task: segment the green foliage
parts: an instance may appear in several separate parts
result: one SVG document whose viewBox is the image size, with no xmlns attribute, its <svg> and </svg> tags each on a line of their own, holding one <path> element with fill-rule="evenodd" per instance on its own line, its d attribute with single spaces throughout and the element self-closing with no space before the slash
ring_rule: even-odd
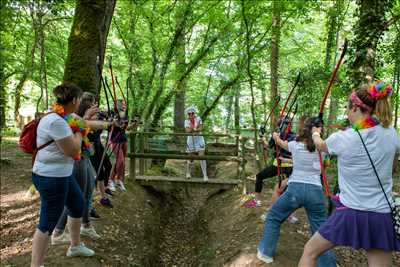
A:
<svg viewBox="0 0 400 267">
<path fill-rule="evenodd" d="M 240 87 L 240 115 L 241 127 L 252 127 L 250 104 L 251 98 L 248 73 L 245 68 L 246 56 L 246 39 L 241 10 L 242 0 L 208 1 L 176 1 L 141 0 L 137 1 L 117 1 L 112 24 L 108 35 L 106 58 L 103 73 L 111 85 L 108 67 L 108 58 L 112 57 L 113 69 L 124 91 L 128 86 L 131 113 L 141 115 L 147 119 L 145 124 L 173 125 L 173 104 L 177 80 L 185 81 L 186 106 L 193 105 L 201 112 L 211 110 L 205 123 L 208 128 L 233 128 L 233 99 L 236 85 Z M 278 91 L 284 101 L 298 72 L 302 72 L 302 81 L 298 89 L 299 114 L 317 114 L 320 101 L 339 51 L 333 39 L 330 66 L 326 70 L 325 59 L 330 19 L 337 17 L 339 32 L 339 48 L 345 37 L 355 39 L 353 29 L 357 23 L 359 15 L 357 1 L 341 0 L 338 6 L 335 1 L 298 1 L 280 1 L 281 25 Z M 52 88 L 62 80 L 67 49 L 67 43 L 74 11 L 74 1 L 1 1 L 1 81 L 4 85 L 9 119 L 14 103 L 14 90 L 27 64 L 27 56 L 32 47 L 35 35 L 34 23 L 38 14 L 43 14 L 42 21 L 45 41 L 47 78 L 50 97 Z M 270 69 L 272 9 L 272 1 L 243 1 L 250 30 L 250 67 L 253 78 L 255 117 L 257 124 L 262 123 L 273 102 L 270 98 Z M 376 76 L 388 81 L 392 79 L 399 53 L 399 23 L 395 23 L 385 31 L 377 45 Z M 352 45 L 331 94 L 339 100 L 338 115 L 342 114 L 347 93 L 351 90 L 348 72 L 352 65 L 356 46 Z M 40 94 L 40 50 L 36 49 L 33 73 L 23 89 L 22 105 L 35 104 Z M 185 68 L 176 69 L 177 47 L 175 37 L 180 31 L 184 34 Z M 392 1 L 392 7 L 385 15 L 386 19 L 400 14 L 399 1 Z M 232 86 L 223 91 L 224 85 L 238 77 Z M 102 108 L 106 109 L 104 93 L 100 96 Z M 45 107 L 43 100 L 40 109 Z M 365 39 L 369 36 L 366 30 Z M 122 97 L 118 89 L 117 94 Z"/>
</svg>

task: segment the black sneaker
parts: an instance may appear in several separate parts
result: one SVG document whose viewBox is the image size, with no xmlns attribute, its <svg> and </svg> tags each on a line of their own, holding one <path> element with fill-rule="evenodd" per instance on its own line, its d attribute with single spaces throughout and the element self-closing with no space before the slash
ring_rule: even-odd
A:
<svg viewBox="0 0 400 267">
<path fill-rule="evenodd" d="M 93 208 L 90 210 L 90 214 L 89 214 L 91 219 L 93 220 L 97 220 L 101 218 L 98 214 L 96 210 Z"/>
<path fill-rule="evenodd" d="M 114 195 L 110 189 L 108 188 L 106 188 L 105 191 L 105 193 L 111 196 L 115 196 Z"/>
<path fill-rule="evenodd" d="M 107 198 L 103 198 L 100 200 L 100 204 L 106 207 L 113 208 L 113 205 L 112 205 L 110 200 Z"/>
</svg>

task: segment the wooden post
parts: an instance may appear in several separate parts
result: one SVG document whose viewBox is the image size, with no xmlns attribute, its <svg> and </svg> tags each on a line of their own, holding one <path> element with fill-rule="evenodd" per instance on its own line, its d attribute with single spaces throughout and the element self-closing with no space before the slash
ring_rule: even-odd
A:
<svg viewBox="0 0 400 267">
<path fill-rule="evenodd" d="M 145 167 L 144 164 L 144 158 L 140 158 L 139 161 L 139 173 L 140 175 L 144 175 L 145 172 L 144 167 Z M 140 153 L 144 154 L 144 134 L 141 134 L 140 137 Z"/>
<path fill-rule="evenodd" d="M 244 176 L 245 176 L 245 137 L 244 139 L 241 135 L 240 139 L 241 141 L 241 156 L 242 160 L 240 164 L 241 165 L 240 169 L 240 173 L 239 178 L 242 179 L 243 183 L 243 194 L 245 194 L 247 193 L 246 180 Z"/>
<path fill-rule="evenodd" d="M 240 157 L 242 156 L 239 154 L 240 150 L 240 144 L 239 139 L 240 141 L 240 136 L 236 136 L 235 139 L 235 156 Z M 240 174 L 241 162 L 238 162 L 237 167 L 237 178 L 240 179 Z"/>
<path fill-rule="evenodd" d="M 144 151 L 149 151 L 148 139 L 148 135 L 144 135 L 144 143 L 143 148 L 144 146 Z M 148 159 L 145 159 L 144 162 L 144 172 L 146 172 L 149 168 L 151 166 Z M 151 162 L 151 159 L 150 160 Z"/>
<path fill-rule="evenodd" d="M 136 133 L 131 133 L 130 136 L 130 141 L 131 139 L 130 146 L 130 152 L 132 156 L 128 157 L 130 158 L 130 162 L 129 175 L 131 181 L 132 179 L 132 181 L 136 179 L 136 158 L 134 155 L 135 151 L 136 153 L 135 147 L 136 149 Z"/>
</svg>

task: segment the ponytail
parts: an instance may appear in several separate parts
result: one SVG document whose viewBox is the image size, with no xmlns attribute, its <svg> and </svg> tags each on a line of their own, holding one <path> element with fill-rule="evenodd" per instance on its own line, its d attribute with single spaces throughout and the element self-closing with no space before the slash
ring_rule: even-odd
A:
<svg viewBox="0 0 400 267">
<path fill-rule="evenodd" d="M 355 91 L 356 96 L 361 102 L 349 100 L 350 107 L 354 105 L 358 106 L 363 113 L 369 113 L 377 118 L 382 126 L 387 129 L 391 125 L 392 121 L 392 109 L 390 101 L 390 97 L 392 93 L 392 89 L 391 85 L 384 84 L 384 83 L 378 80 L 374 84 L 362 85 L 359 89 Z"/>
<path fill-rule="evenodd" d="M 384 128 L 388 128 L 391 125 L 392 121 L 392 110 L 391 103 L 388 97 L 383 98 L 379 99 L 376 102 L 375 108 L 373 112 L 373 116 L 374 114 L 378 119 L 380 123 Z"/>
</svg>

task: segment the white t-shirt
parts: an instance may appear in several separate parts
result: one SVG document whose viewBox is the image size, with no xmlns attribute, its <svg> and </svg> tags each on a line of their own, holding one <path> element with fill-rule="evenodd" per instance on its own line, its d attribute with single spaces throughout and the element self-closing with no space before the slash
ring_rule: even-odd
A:
<svg viewBox="0 0 400 267">
<path fill-rule="evenodd" d="M 356 131 L 351 128 L 350 129 L 332 134 L 326 141 L 329 153 L 334 154 L 338 156 L 338 169 L 340 193 L 340 201 L 346 206 L 353 209 L 386 213 L 391 212 L 381 188 L 368 156 Z M 360 133 L 370 154 L 389 201 L 392 201 L 392 168 L 395 152 L 400 150 L 400 141 L 394 128 L 385 128 L 380 125 L 374 127 L 360 130 Z"/>
<path fill-rule="evenodd" d="M 205 141 L 203 136 L 199 136 L 198 135 L 194 136 L 188 136 L 187 139 L 187 152 L 196 152 L 201 151 L 205 149 Z M 201 123 L 202 125 L 202 121 L 200 117 L 196 117 L 195 120 L 195 127 L 198 127 Z M 190 122 L 189 120 L 185 120 L 184 125 L 185 128 L 189 128 L 190 126 Z"/>
<path fill-rule="evenodd" d="M 288 149 L 290 153 L 291 151 L 293 162 L 293 169 L 292 173 L 289 178 L 289 184 L 293 182 L 297 182 L 322 186 L 320 177 L 321 171 L 318 153 L 317 151 L 313 152 L 309 152 L 305 144 L 301 142 L 293 141 L 288 143 Z"/>
<path fill-rule="evenodd" d="M 41 176 L 54 177 L 66 177 L 72 175 L 74 160 L 70 157 L 65 155 L 53 141 L 51 144 L 40 150 L 37 153 L 33 168 L 33 172 Z M 64 119 L 55 113 L 44 116 L 40 121 L 37 130 L 37 146 L 44 144 L 51 140 L 59 140 L 67 137 L 73 135 L 71 128 Z"/>
</svg>

